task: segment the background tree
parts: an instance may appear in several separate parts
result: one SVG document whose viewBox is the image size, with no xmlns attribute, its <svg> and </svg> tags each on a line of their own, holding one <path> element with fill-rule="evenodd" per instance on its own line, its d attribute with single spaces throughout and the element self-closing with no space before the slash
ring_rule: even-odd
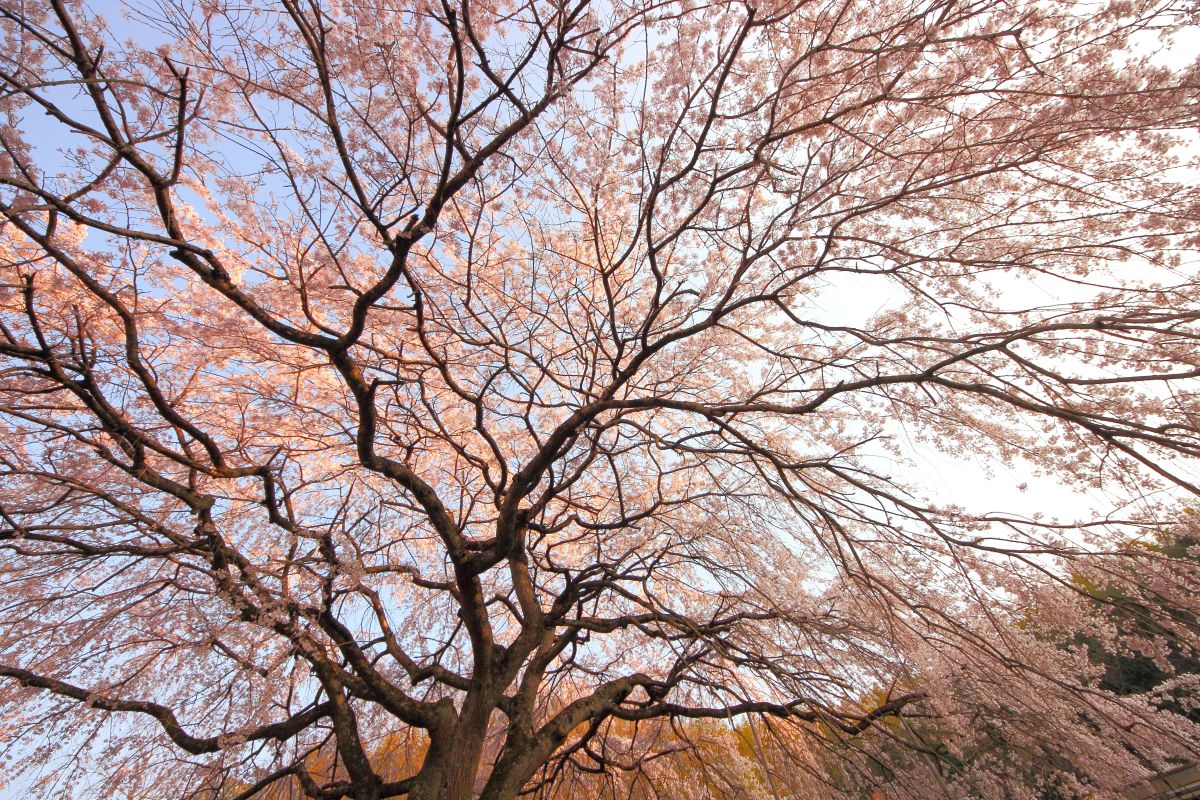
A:
<svg viewBox="0 0 1200 800">
<path fill-rule="evenodd" d="M 1099 583 L 1082 575 L 1074 579 L 1096 599 L 1102 620 L 1117 629 L 1115 634 L 1081 636 L 1089 651 L 1089 658 L 1106 668 L 1100 686 L 1121 695 L 1154 693 L 1154 702 L 1164 709 L 1187 716 L 1194 722 L 1200 722 L 1200 655 L 1192 638 L 1179 633 L 1197 625 L 1192 609 L 1174 609 L 1169 595 L 1145 591 L 1144 576 L 1133 575 L 1133 596 L 1123 587 L 1130 580 L 1114 581 L 1105 574 Z M 1200 554 L 1198 532 L 1194 523 L 1162 536 L 1159 540 L 1139 543 L 1141 547 L 1169 555 L 1171 559 L 1196 561 Z M 1196 513 L 1188 507 L 1188 515 Z"/>
<path fill-rule="evenodd" d="M 107 24 L 84 3 L 0 1 L 1 284 L 0 671 L 9 759 L 48 778 L 41 794 L 109 793 L 149 771 L 157 795 L 250 797 L 297 787 L 313 798 L 511 798 L 557 772 L 619 769 L 627 726 L 778 719 L 775 755 L 806 764 L 805 730 L 859 743 L 861 765 L 888 721 L 935 718 L 952 739 L 993 730 L 1014 757 L 1056 747 L 1073 789 L 1104 797 L 1200 742 L 1188 719 L 1099 688 L 1085 654 L 1046 642 L 1015 624 L 1030 607 L 1078 616 L 1078 607 L 1049 601 L 1074 573 L 1118 572 L 1134 551 L 1124 545 L 1167 523 L 1175 494 L 1197 492 L 1197 192 L 1193 185 L 1198 67 L 1170 67 L 1155 48 L 1193 30 L 1195 8 L 1171 2 L 542 2 L 158 2 L 133 5 L 121 26 Z M 1095 517 L 1053 520 L 995 508 L 993 497 L 941 497 L 912 466 L 934 448 L 973 463 L 998 463 L 1105 498 Z M 1143 549 L 1138 579 L 1196 621 L 1195 565 Z M 927 772 L 890 788 L 916 796 L 974 791 Z M 979 763 L 980 785 L 999 786 L 1008 765 Z M 405 737 L 404 757 L 380 764 L 393 736 Z"/>
<path fill-rule="evenodd" d="M 1089 670 L 1075 679 L 1093 688 L 1136 699 L 1140 703 L 1197 721 L 1197 674 L 1200 670 L 1200 657 L 1195 648 L 1193 611 L 1173 607 L 1171 598 L 1159 590 L 1162 586 L 1195 585 L 1194 547 L 1197 542 L 1191 508 L 1175 528 L 1134 544 L 1129 558 L 1123 562 L 1101 561 L 1092 572 L 1086 560 L 1077 561 L 1070 583 L 1031 606 L 1017 626 L 1063 649 L 1086 655 Z M 1030 719 L 1023 737 L 980 718 L 957 732 L 944 718 L 892 718 L 866 731 L 858 741 L 842 742 L 827 736 L 829 770 L 843 789 L 858 788 L 861 798 L 877 788 L 890 793 L 893 783 L 918 786 L 941 783 L 960 784 L 960 793 L 975 797 L 1028 797 L 1051 800 L 1069 796 L 1084 776 L 1076 772 L 1062 746 L 1053 739 L 1053 729 L 1062 721 Z M 1084 706 L 1073 712 L 1080 724 L 1101 731 Z M 1169 554 L 1170 559 L 1142 558 L 1140 553 Z M 1129 742 L 1112 741 L 1111 748 L 1131 747 Z M 849 749 L 869 755 L 856 759 Z M 876 739 L 875 744 L 864 747 L 863 739 Z"/>
</svg>

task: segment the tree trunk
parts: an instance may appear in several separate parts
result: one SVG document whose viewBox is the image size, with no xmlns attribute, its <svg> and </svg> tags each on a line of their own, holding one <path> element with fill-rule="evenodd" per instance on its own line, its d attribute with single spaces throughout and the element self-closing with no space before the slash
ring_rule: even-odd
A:
<svg viewBox="0 0 1200 800">
<path fill-rule="evenodd" d="M 433 737 L 425 762 L 408 795 L 409 800 L 470 800 L 474 797 L 475 782 L 479 771 L 490 712 L 485 703 L 468 701 L 452 731 L 444 737 L 438 736 Z"/>
</svg>

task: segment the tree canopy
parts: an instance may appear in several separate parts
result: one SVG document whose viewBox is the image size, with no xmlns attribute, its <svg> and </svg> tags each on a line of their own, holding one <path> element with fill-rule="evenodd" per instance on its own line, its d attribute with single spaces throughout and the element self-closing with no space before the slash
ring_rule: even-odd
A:
<svg viewBox="0 0 1200 800">
<path fill-rule="evenodd" d="M 1156 770 L 1200 755 L 1197 723 L 1143 693 L 1116 691 L 1088 650 L 1128 648 L 1129 627 L 1092 609 L 1101 597 L 1144 612 L 1146 658 L 1196 651 L 1200 602 L 1197 559 L 1140 543 L 1177 526 L 1200 456 L 1200 192 L 1196 189 L 1200 72 L 1173 43 L 1197 32 L 1196 4 L 1171 0 L 715 0 L 154 0 L 99 14 L 90 2 L 0 0 L 0 700 L 9 769 L 48 795 L 451 800 L 562 796 L 618 774 L 645 797 L 862 797 L 888 766 L 888 797 L 1109 797 Z M 1011 475 L 1055 496 L 1087 495 L 1087 513 L 1023 505 Z M 977 491 L 949 491 L 929 470 L 980 470 Z M 717 748 L 740 778 L 696 778 Z M 1074 645 L 1041 631 L 1083 631 Z"/>
</svg>

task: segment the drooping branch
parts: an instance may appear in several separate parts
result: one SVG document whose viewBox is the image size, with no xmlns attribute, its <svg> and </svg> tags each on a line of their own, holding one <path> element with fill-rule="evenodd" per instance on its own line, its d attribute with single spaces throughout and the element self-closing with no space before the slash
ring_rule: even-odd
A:
<svg viewBox="0 0 1200 800">
<path fill-rule="evenodd" d="M 332 713 L 332 705 L 329 701 L 313 705 L 308 709 L 279 722 L 253 727 L 245 731 L 208 737 L 197 737 L 186 732 L 171 709 L 154 702 L 131 700 L 109 697 L 105 692 L 94 692 L 66 682 L 42 676 L 27 670 L 0 664 L 0 676 L 13 679 L 27 687 L 45 690 L 52 694 L 72 699 L 105 711 L 138 713 L 152 717 L 176 746 L 192 754 L 210 753 L 222 749 L 224 742 L 236 739 L 243 742 L 270 739 L 285 741 Z"/>
</svg>

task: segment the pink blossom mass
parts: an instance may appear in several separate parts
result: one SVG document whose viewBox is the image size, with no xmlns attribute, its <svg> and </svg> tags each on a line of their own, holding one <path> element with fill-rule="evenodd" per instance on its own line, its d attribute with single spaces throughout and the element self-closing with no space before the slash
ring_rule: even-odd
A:
<svg viewBox="0 0 1200 800">
<path fill-rule="evenodd" d="M 4 797 L 226 800 L 926 800 L 1117 800 L 1200 763 L 1200 61 L 1196 0 L 74 0 L 0 0 L 0 791 Z"/>
</svg>

